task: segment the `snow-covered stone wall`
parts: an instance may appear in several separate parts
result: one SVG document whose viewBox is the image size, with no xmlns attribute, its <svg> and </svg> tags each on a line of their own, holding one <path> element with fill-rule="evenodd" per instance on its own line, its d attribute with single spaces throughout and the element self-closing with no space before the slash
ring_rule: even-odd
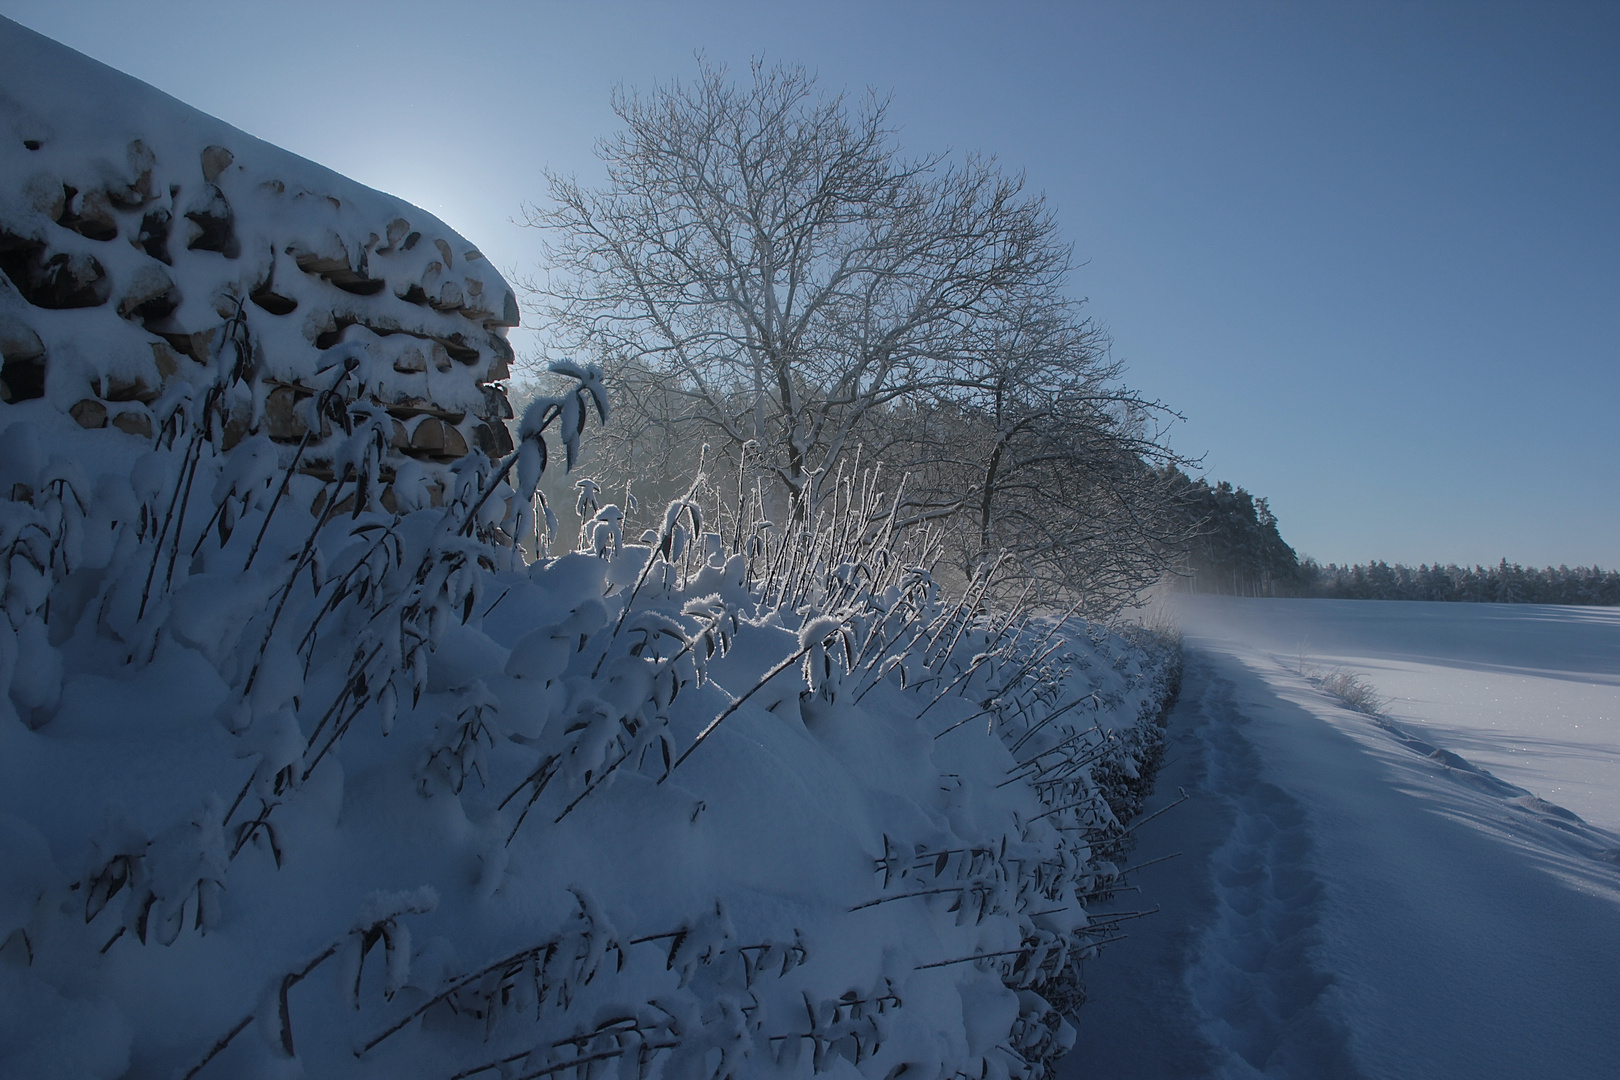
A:
<svg viewBox="0 0 1620 1080">
<path fill-rule="evenodd" d="M 0 398 L 11 404 L 39 398 L 86 429 L 110 427 L 141 441 L 157 437 L 165 394 L 214 383 L 219 365 L 246 364 L 248 375 L 230 386 L 224 444 L 258 432 L 290 448 L 319 424 L 300 460 L 305 470 L 329 469 L 338 407 L 313 415 L 322 394 L 343 379 L 334 403 L 363 392 L 385 409 L 392 422 L 387 483 L 398 460 L 425 462 L 432 495 L 443 493 L 439 463 L 454 461 L 474 446 L 493 456 L 511 450 L 505 389 L 512 354 L 504 332 L 519 321 L 515 295 L 476 247 L 426 212 L 263 142 L 15 24 L 0 22 Z"/>
<path fill-rule="evenodd" d="M 1127 883 L 1118 858 L 1162 742 L 1156 722 L 1174 688 L 1177 658 L 1164 642 L 993 605 L 987 581 L 950 596 L 932 579 L 938 537 L 894 522 L 898 498 L 878 469 L 845 479 L 812 528 L 779 529 L 749 500 L 722 529 L 689 497 L 649 512 L 598 503 L 598 485 L 579 482 L 580 550 L 562 552 L 538 486 L 548 465 L 568 467 L 612 396 L 596 368 L 558 364 L 569 390 L 531 402 L 513 433 L 502 422 L 512 294 L 468 243 L 420 211 L 283 153 L 0 19 L 0 284 L 5 400 L 0 402 L 0 1077 L 519 1078 L 1047 1080 L 1075 1035 L 1064 1019 L 1084 998 L 1082 965 L 1132 916 L 1098 907 Z"/>
</svg>

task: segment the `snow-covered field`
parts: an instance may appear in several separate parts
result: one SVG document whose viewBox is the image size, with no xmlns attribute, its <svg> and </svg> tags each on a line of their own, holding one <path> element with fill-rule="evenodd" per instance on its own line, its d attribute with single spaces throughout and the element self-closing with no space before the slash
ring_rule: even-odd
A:
<svg viewBox="0 0 1620 1080">
<path fill-rule="evenodd" d="M 1171 718 L 1169 759 L 1148 813 L 1186 792 L 1190 801 L 1143 826 L 1136 863 L 1181 851 L 1181 857 L 1143 871 L 1138 880 L 1163 910 L 1131 927 L 1133 938 L 1087 966 L 1092 1002 L 1080 1013 L 1078 1047 L 1062 1066 L 1065 1076 L 1597 1077 L 1614 1075 L 1620 1045 L 1620 837 L 1613 832 L 1620 690 L 1620 618 L 1612 611 L 1482 605 L 1197 598 L 1178 607 L 1189 660 L 1182 698 Z M 1337 666 L 1364 675 L 1389 701 L 1378 718 L 1349 709 L 1321 688 L 1321 675 Z"/>
<path fill-rule="evenodd" d="M 1620 832 L 1620 609 L 1558 606 L 1333 600 L 1256 601 L 1203 597 L 1181 604 L 1181 620 L 1192 634 L 1250 648 L 1291 667 L 1343 668 L 1362 674 L 1389 702 L 1383 713 L 1402 728 L 1606 829 Z"/>
</svg>

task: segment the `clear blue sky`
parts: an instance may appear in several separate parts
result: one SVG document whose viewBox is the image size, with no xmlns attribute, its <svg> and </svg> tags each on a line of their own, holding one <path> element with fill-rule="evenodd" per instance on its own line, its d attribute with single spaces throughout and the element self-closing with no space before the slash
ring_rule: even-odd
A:
<svg viewBox="0 0 1620 1080">
<path fill-rule="evenodd" d="M 1269 497 L 1290 543 L 1323 561 L 1620 562 L 1620 4 L 1162 3 L 710 3 L 326 2 L 94 3 L 81 0 L 0 0 L 0 12 L 268 140 L 435 211 L 508 270 L 535 268 L 536 236 L 509 223 L 522 200 L 539 197 L 543 164 L 595 178 L 591 139 L 611 129 L 610 87 L 691 75 L 694 49 L 741 68 L 751 55 L 806 63 L 827 86 L 890 90 L 906 148 L 989 151 L 1050 197 L 1082 263 L 1073 287 L 1109 329 L 1134 386 L 1185 413 L 1172 442 L 1219 477 Z"/>
</svg>

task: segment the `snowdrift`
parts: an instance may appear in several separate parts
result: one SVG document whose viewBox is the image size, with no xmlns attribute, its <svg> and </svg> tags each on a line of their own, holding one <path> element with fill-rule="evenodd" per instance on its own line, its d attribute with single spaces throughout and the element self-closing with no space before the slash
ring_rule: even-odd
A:
<svg viewBox="0 0 1620 1080">
<path fill-rule="evenodd" d="M 0 24 L 0 298 L 5 390 L 0 419 L 0 1073 L 7 1076 L 704 1077 L 792 1075 L 1042 1077 L 1073 1039 L 1061 1016 L 1084 1000 L 1078 963 L 1117 933 L 1118 916 L 1088 916 L 1086 906 L 1120 887 L 1118 858 L 1177 676 L 1177 654 L 1159 641 L 987 606 L 983 583 L 944 597 L 929 572 L 929 536 L 898 528 L 879 473 L 847 478 L 816 522 L 781 528 L 741 505 L 722 529 L 693 500 L 676 500 L 631 544 L 624 511 L 582 483 L 579 550 L 563 551 L 537 485 L 555 456 L 572 465 L 591 418 L 606 419 L 609 391 L 593 368 L 559 365 L 571 388 L 531 404 L 514 433 L 503 421 L 510 291 L 468 243 L 421 211 L 289 156 L 3 20 Z"/>
</svg>

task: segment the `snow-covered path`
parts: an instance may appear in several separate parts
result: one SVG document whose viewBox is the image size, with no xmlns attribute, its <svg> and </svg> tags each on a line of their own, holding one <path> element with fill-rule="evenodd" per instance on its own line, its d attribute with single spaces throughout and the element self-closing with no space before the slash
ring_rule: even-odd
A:
<svg viewBox="0 0 1620 1080">
<path fill-rule="evenodd" d="M 1189 637 L 1184 693 L 1169 722 L 1170 750 L 1149 813 L 1187 791 L 1187 803 L 1142 826 L 1134 863 L 1181 851 L 1181 857 L 1141 870 L 1141 894 L 1120 896 L 1119 907 L 1161 906 L 1087 970 L 1093 1001 L 1079 1012 L 1079 1042 L 1064 1064 L 1064 1077 L 1609 1077 L 1620 1067 L 1620 870 L 1612 857 L 1620 838 L 1567 818 L 1516 788 L 1425 755 L 1424 744 L 1342 708 L 1270 655 L 1224 636 Z"/>
</svg>

